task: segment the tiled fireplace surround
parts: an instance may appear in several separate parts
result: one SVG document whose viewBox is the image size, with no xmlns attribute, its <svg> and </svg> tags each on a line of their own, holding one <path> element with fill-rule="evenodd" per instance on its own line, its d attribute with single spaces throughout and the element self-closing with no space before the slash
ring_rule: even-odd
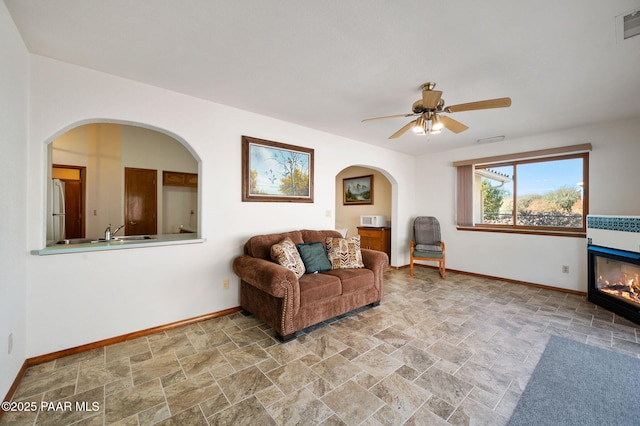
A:
<svg viewBox="0 0 640 426">
<path fill-rule="evenodd" d="M 640 325 L 640 217 L 634 216 L 607 216 L 589 215 L 587 219 L 588 255 L 588 300 Z"/>
</svg>

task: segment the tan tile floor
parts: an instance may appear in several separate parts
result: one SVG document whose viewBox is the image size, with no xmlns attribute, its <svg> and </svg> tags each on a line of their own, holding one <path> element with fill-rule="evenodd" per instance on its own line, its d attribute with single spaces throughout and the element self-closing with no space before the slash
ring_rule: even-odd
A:
<svg viewBox="0 0 640 426">
<path fill-rule="evenodd" d="M 14 396 L 14 401 L 33 402 L 38 408 L 36 412 L 6 413 L 0 421 L 2 425 L 54 424 L 97 425 L 109 424 L 242 425 L 373 425 L 506 424 L 551 334 L 635 355 L 640 354 L 639 331 L 635 325 L 587 302 L 584 297 L 449 272 L 445 281 L 433 270 L 419 267 L 414 278 L 406 270 L 386 272 L 385 295 L 380 307 L 365 308 L 304 331 L 296 340 L 282 345 L 274 339 L 272 330 L 256 319 L 238 313 L 86 352 L 29 368 Z"/>
</svg>

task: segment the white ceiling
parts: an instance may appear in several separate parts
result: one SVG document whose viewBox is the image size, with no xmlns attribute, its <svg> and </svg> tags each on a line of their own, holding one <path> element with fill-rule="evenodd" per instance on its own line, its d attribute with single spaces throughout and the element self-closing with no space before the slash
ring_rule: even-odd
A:
<svg viewBox="0 0 640 426">
<path fill-rule="evenodd" d="M 640 8 L 640 0 L 540 0 L 534 1 L 492 0 L 431 1 L 425 0 L 352 0 L 330 1 L 306 0 L 4 0 L 30 52 L 313 128 L 411 154 L 423 154 L 474 145 L 477 139 L 505 134 L 506 140 L 598 122 L 640 116 L 640 36 L 622 42 L 617 40 L 615 16 Z M 400 118 L 362 123 L 363 118 L 411 112 L 411 104 L 420 97 L 420 84 L 434 80 L 448 105 L 508 96 L 513 99 L 511 108 L 462 112 L 450 115 L 471 128 L 457 135 L 446 130 L 429 138 L 408 133 L 395 141 L 386 138 L 412 119 Z"/>
</svg>

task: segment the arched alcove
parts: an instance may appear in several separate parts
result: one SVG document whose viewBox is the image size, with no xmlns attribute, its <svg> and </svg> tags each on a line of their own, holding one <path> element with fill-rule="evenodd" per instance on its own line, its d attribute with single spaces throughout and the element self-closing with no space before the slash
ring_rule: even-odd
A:
<svg viewBox="0 0 640 426">
<path fill-rule="evenodd" d="M 342 170 L 336 175 L 335 190 L 336 197 L 335 204 L 335 228 L 342 230 L 346 229 L 348 236 L 358 235 L 358 229 L 361 215 L 380 215 L 386 217 L 388 227 L 392 227 L 393 215 L 395 208 L 394 202 L 397 198 L 394 187 L 395 181 L 389 176 L 387 172 L 371 166 L 363 165 L 353 165 Z M 344 199 L 344 179 L 350 179 L 367 175 L 372 175 L 372 186 L 373 192 L 372 203 L 368 204 L 345 204 Z M 393 239 L 391 239 L 393 245 Z"/>
<path fill-rule="evenodd" d="M 198 233 L 199 227 L 200 185 L 198 184 L 200 160 L 189 145 L 181 138 L 164 130 L 138 123 L 97 120 L 86 120 L 66 127 L 47 141 L 47 170 L 46 239 L 48 245 L 60 240 L 75 238 L 91 239 L 103 237 L 106 227 L 111 225 L 113 230 L 120 226 L 125 225 L 119 235 Z M 78 229 L 62 225 L 66 219 L 68 223 L 73 221 L 70 216 L 81 217 L 82 223 Z M 147 176 L 145 185 L 141 191 L 142 195 L 134 190 L 139 175 Z M 58 191 L 64 194 L 71 187 L 78 187 L 62 201 L 56 203 Z M 143 227 L 143 221 L 154 223 L 154 228 Z M 63 190 L 56 189 L 54 184 L 63 182 Z M 64 205 L 64 216 L 60 216 L 60 205 Z M 73 229 L 73 235 L 66 233 L 67 229 Z M 148 196 L 149 200 L 139 203 Z"/>
</svg>

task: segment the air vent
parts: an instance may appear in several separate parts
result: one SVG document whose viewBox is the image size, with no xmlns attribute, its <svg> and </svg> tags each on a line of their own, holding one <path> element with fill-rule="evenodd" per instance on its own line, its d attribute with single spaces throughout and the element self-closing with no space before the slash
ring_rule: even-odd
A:
<svg viewBox="0 0 640 426">
<path fill-rule="evenodd" d="M 638 35 L 640 35 L 640 10 L 636 10 L 620 15 L 616 16 L 616 24 L 618 37 L 618 41 L 621 41 L 629 39 Z"/>
<path fill-rule="evenodd" d="M 504 135 L 498 135 L 500 136 L 495 136 L 481 139 L 477 139 L 476 143 L 480 144 L 493 143 L 502 141 L 506 138 L 505 137 Z"/>
</svg>

